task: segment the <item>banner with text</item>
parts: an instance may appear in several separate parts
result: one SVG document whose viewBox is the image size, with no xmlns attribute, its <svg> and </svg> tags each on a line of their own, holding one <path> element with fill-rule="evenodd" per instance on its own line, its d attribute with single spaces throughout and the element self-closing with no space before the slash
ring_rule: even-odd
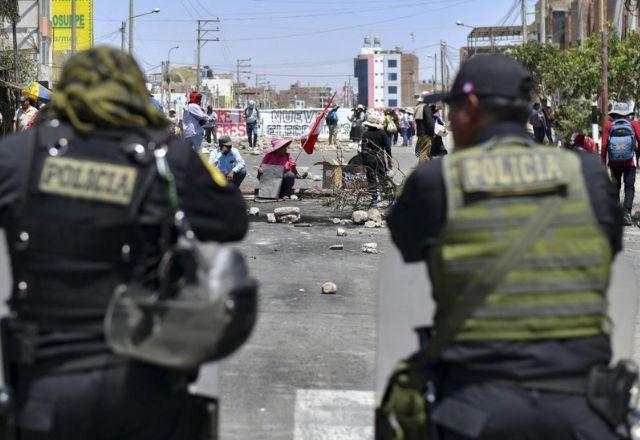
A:
<svg viewBox="0 0 640 440">
<path fill-rule="evenodd" d="M 71 0 L 51 0 L 53 36 L 53 52 L 60 52 L 70 51 L 72 44 L 72 11 Z M 93 38 L 93 0 L 75 0 L 76 4 L 76 12 L 75 16 L 76 26 L 76 51 L 92 48 L 94 43 Z"/>
</svg>

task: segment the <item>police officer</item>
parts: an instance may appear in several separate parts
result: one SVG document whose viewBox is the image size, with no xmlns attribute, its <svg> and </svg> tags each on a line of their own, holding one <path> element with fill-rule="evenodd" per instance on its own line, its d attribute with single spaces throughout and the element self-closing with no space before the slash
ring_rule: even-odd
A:
<svg viewBox="0 0 640 440">
<path fill-rule="evenodd" d="M 113 355 L 107 345 L 103 331 L 104 312 L 116 286 L 135 278 L 151 289 L 159 283 L 156 276 L 163 243 L 171 239 L 162 231 L 170 215 L 168 185 L 157 173 L 152 150 L 168 142 L 167 161 L 174 177 L 180 205 L 200 240 L 226 242 L 242 239 L 247 229 L 246 208 L 240 193 L 215 169 L 207 165 L 189 145 L 167 134 L 168 121 L 150 100 L 142 73 L 131 56 L 104 46 L 78 54 L 67 62 L 50 105 L 32 131 L 5 139 L 0 145 L 0 226 L 5 230 L 12 263 L 13 291 L 9 304 L 15 319 L 6 321 L 3 346 L 16 401 L 14 419 L 20 440 L 141 439 L 195 439 L 204 421 L 197 422 L 186 388 L 191 377 Z"/>
<path fill-rule="evenodd" d="M 606 296 L 612 256 L 621 250 L 622 213 L 606 172 L 592 155 L 538 147 L 529 140 L 525 126 L 529 115 L 532 82 L 527 71 L 515 61 L 503 55 L 475 56 L 462 66 L 450 92 L 433 96 L 430 101 L 442 100 L 450 105 L 450 119 L 456 147 L 455 154 L 420 165 L 408 180 L 388 219 L 393 239 L 407 262 L 427 261 L 437 307 L 433 330 L 423 353 L 434 367 L 435 402 L 429 411 L 432 433 L 436 431 L 440 439 L 617 439 L 612 427 L 586 401 L 587 378 L 594 367 L 608 365 L 612 356 L 606 311 Z"/>
</svg>

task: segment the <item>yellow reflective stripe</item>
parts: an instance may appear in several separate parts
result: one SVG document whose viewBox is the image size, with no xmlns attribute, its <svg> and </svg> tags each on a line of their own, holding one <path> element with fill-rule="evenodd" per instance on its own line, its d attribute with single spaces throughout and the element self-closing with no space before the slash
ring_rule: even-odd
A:
<svg viewBox="0 0 640 440">
<path fill-rule="evenodd" d="M 540 302 L 545 303 L 567 303 L 581 301 L 588 302 L 601 301 L 603 298 L 603 294 L 596 291 L 584 291 L 580 292 L 558 293 L 543 293 L 516 295 L 491 294 L 486 299 L 486 303 L 491 305 L 493 304 L 498 305 L 502 304 L 519 303 L 523 304 Z"/>
<path fill-rule="evenodd" d="M 223 187 L 227 186 L 228 182 L 226 178 L 214 165 L 209 163 L 205 155 L 202 154 L 198 154 L 203 164 L 208 171 L 212 178 L 215 183 Z"/>
</svg>

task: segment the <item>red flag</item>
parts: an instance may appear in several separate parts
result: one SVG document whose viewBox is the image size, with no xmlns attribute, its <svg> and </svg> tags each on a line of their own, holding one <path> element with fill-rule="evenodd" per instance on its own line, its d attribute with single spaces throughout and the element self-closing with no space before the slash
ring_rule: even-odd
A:
<svg viewBox="0 0 640 440">
<path fill-rule="evenodd" d="M 322 112 L 318 115 L 316 119 L 312 125 L 309 133 L 301 138 L 301 143 L 302 147 L 307 154 L 312 154 L 314 150 L 315 145 L 321 132 L 323 127 L 323 123 L 327 115 L 327 111 L 331 105 L 336 95 L 336 91 L 328 101 L 325 107 Z"/>
</svg>

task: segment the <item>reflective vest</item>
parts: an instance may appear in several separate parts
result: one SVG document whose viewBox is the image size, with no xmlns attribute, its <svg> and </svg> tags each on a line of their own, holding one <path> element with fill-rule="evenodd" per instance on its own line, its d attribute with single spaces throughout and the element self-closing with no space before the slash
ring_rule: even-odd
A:
<svg viewBox="0 0 640 440">
<path fill-rule="evenodd" d="M 490 145 L 471 148 L 446 157 L 443 161 L 447 195 L 448 221 L 440 242 L 432 248 L 428 256 L 435 298 L 438 304 L 435 321 L 446 320 L 456 296 L 503 252 L 546 198 L 561 196 L 564 201 L 545 232 L 539 236 L 497 286 L 485 298 L 484 302 L 464 323 L 455 336 L 455 341 L 511 341 L 586 337 L 608 332 L 605 293 L 609 283 L 612 254 L 609 242 L 599 228 L 586 189 L 579 156 L 571 152 L 530 145 L 519 139 L 501 139 Z"/>
</svg>

